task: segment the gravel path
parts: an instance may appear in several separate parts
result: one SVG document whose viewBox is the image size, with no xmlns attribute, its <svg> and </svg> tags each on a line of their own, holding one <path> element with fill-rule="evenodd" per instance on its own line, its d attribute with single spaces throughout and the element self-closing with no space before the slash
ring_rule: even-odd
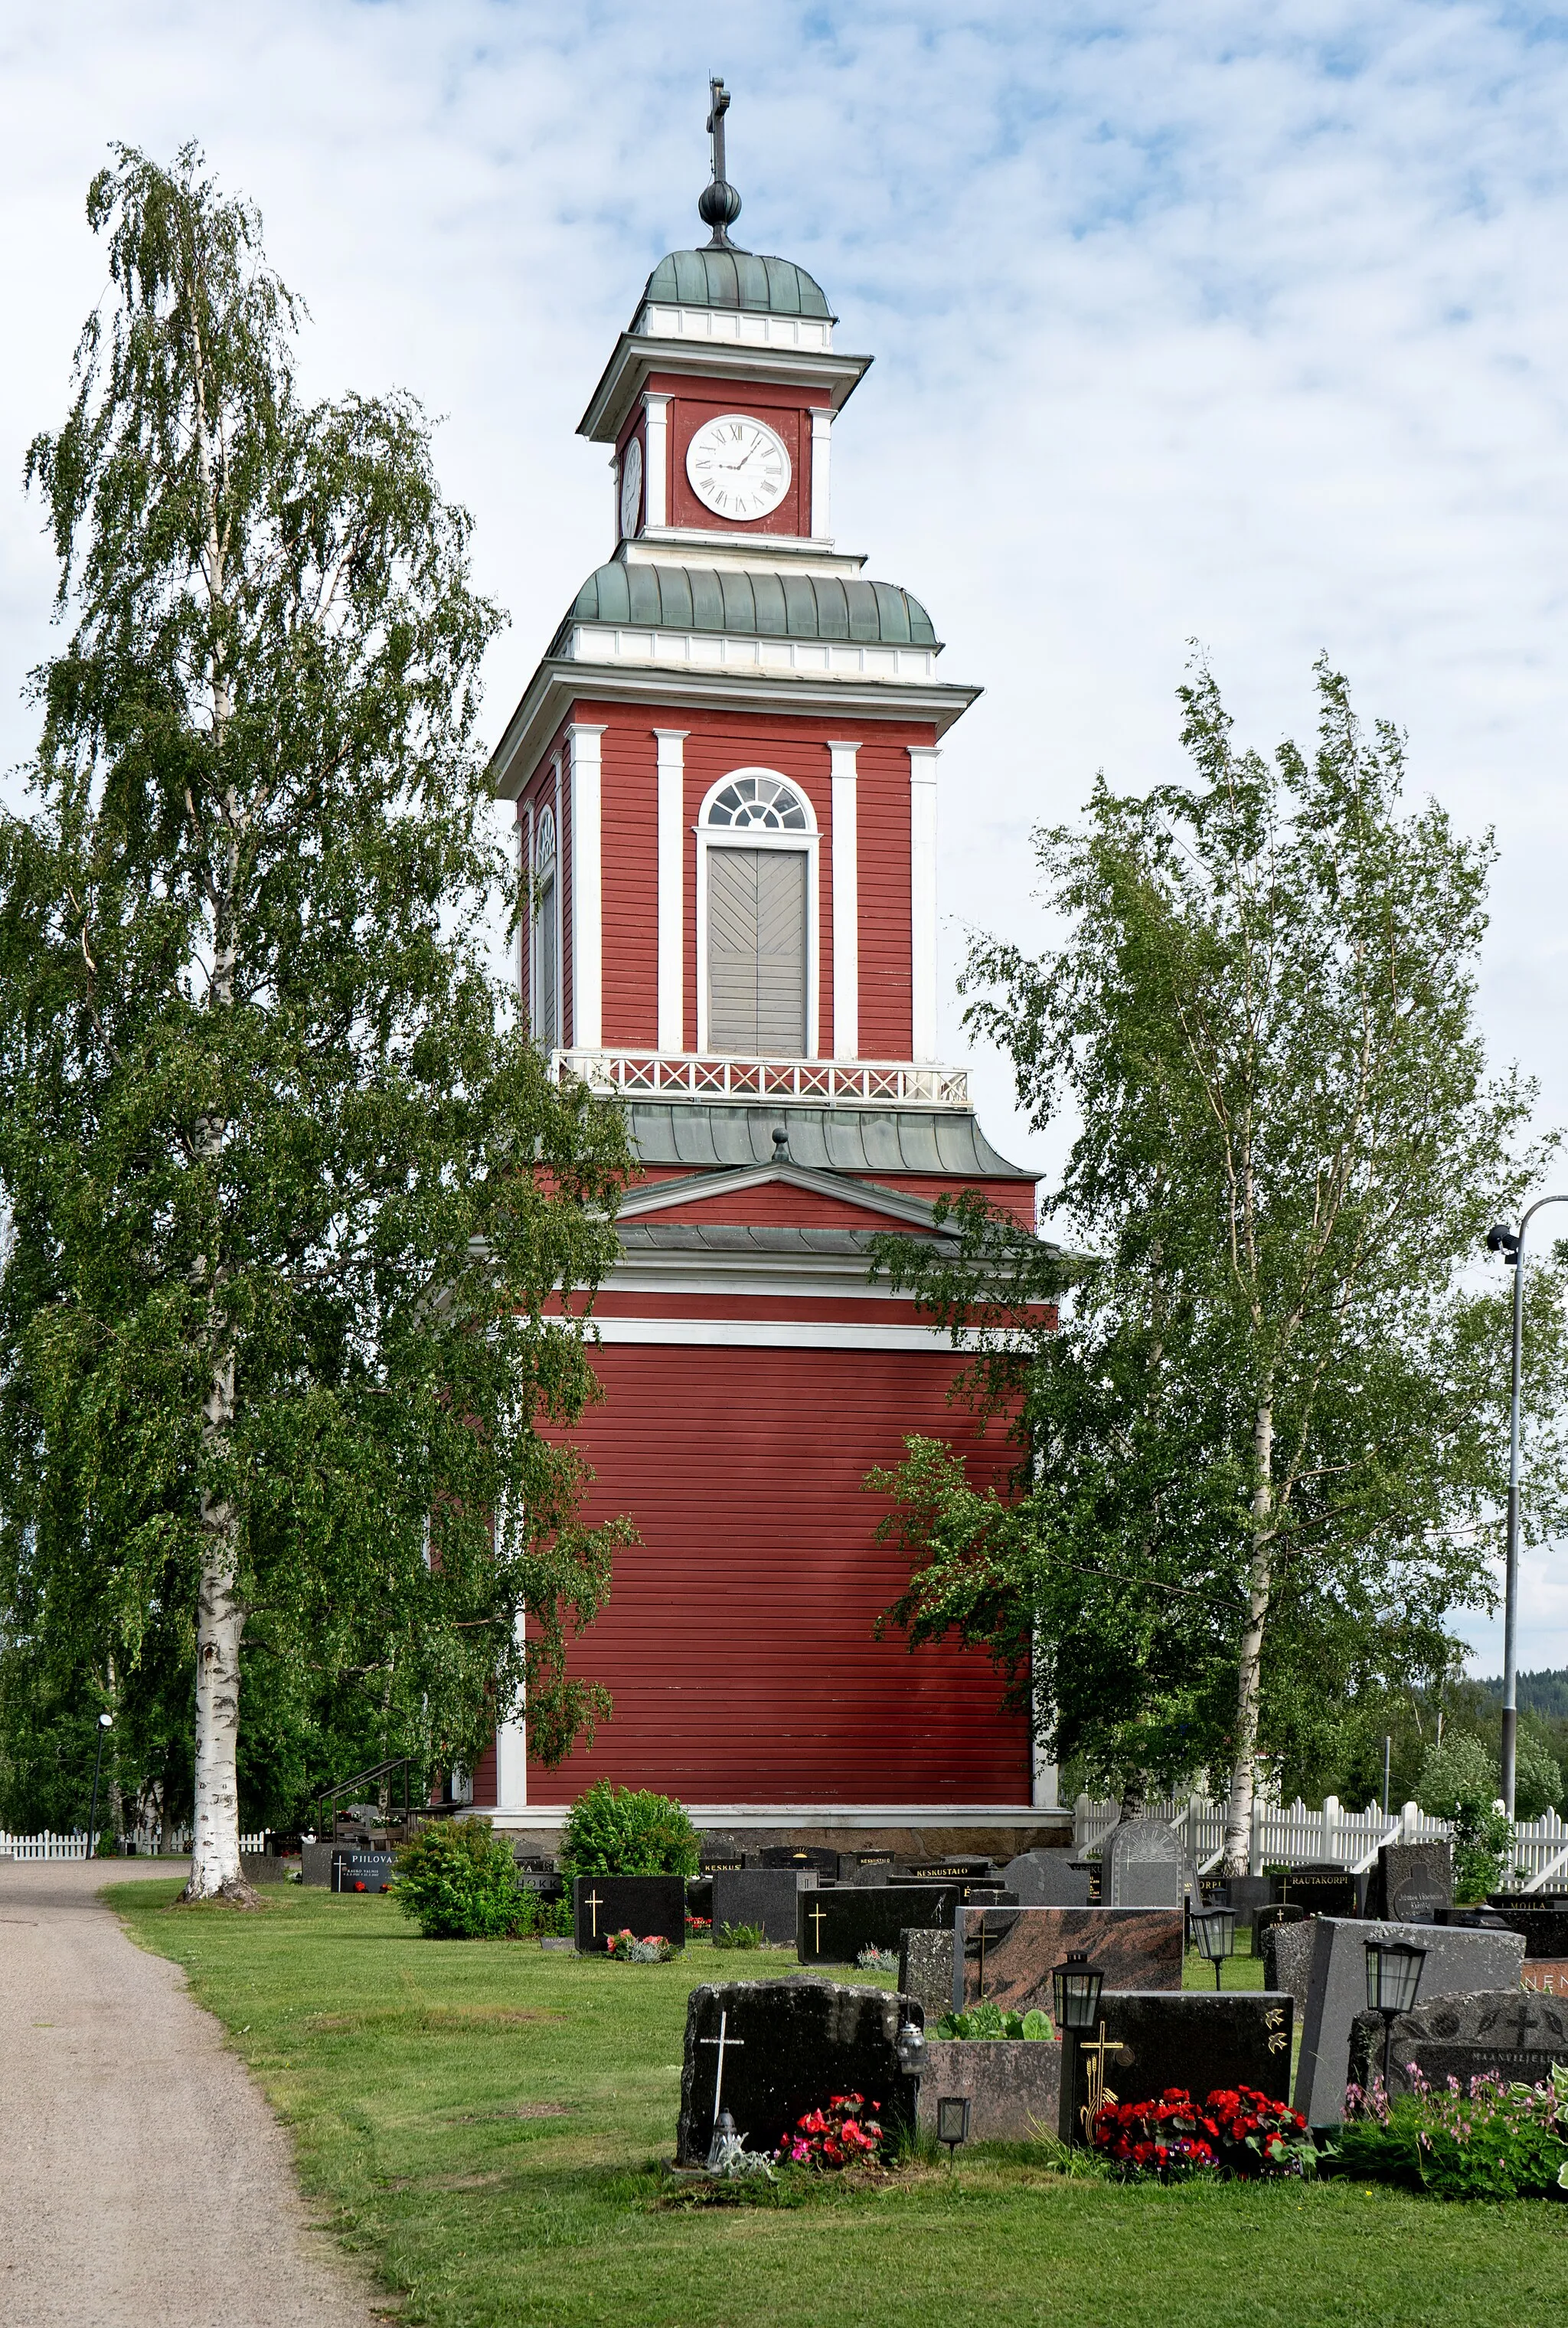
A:
<svg viewBox="0 0 1568 2328">
<path fill-rule="evenodd" d="M 179 1967 L 135 1946 L 93 1893 L 104 1882 L 174 1872 L 172 1863 L 0 1863 L 0 2320 L 9 2328 L 369 2328 L 371 2304 L 308 2223 L 294 2183 L 286 2139 L 238 2057 L 225 2050 L 218 2023 L 191 1999 Z"/>
</svg>

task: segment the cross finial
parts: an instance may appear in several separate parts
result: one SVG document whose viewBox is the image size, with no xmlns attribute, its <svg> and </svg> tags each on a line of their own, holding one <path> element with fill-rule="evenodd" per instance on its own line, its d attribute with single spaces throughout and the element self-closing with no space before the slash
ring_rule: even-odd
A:
<svg viewBox="0 0 1568 2328">
<path fill-rule="evenodd" d="M 721 78 L 710 79 L 710 108 L 706 126 L 711 140 L 711 183 L 704 189 L 698 204 L 700 218 L 713 230 L 707 249 L 733 249 L 727 230 L 740 214 L 741 200 L 736 189 L 727 182 L 724 119 L 731 100 Z"/>
</svg>

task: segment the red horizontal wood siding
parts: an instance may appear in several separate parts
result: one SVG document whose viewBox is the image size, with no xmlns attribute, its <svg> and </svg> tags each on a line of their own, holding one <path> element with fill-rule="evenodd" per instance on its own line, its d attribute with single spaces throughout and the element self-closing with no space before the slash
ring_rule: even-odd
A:
<svg viewBox="0 0 1568 2328">
<path fill-rule="evenodd" d="M 898 1460 L 905 1435 L 916 1431 L 953 1440 L 978 1478 L 1007 1469 L 1012 1452 L 998 1432 L 981 1441 L 966 1409 L 947 1403 L 955 1362 L 946 1354 L 606 1346 L 593 1357 L 606 1395 L 575 1434 L 596 1472 L 589 1515 L 631 1514 L 643 1542 L 616 1557 L 611 1604 L 571 1651 L 570 1668 L 609 1687 L 615 1712 L 593 1745 L 552 1772 L 530 1762 L 530 1801 L 565 1803 L 600 1776 L 709 1803 L 928 1803 L 1028 1805 L 1031 1760 L 1025 1720 L 999 1711 L 999 1680 L 984 1657 L 943 1643 L 911 1654 L 899 1633 L 875 1638 L 876 1620 L 906 1582 L 906 1566 L 896 1548 L 874 1541 L 886 1504 L 863 1488 L 869 1467 Z"/>
<path fill-rule="evenodd" d="M 651 723 L 610 723 L 601 740 L 602 767 L 601 849 L 603 933 L 603 1036 L 606 1046 L 653 1049 L 657 1042 L 658 896 L 657 747 Z"/>
<path fill-rule="evenodd" d="M 911 803 L 909 750 L 872 731 L 866 735 L 857 759 L 859 910 L 859 1055 L 867 1059 L 905 1060 L 912 1056 Z"/>
</svg>

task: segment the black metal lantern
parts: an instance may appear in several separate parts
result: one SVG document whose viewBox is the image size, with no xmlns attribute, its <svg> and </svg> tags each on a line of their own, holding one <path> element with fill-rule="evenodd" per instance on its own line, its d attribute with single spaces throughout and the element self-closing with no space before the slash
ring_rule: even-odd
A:
<svg viewBox="0 0 1568 2328">
<path fill-rule="evenodd" d="M 1084 1951 L 1073 1951 L 1052 1972 L 1054 2012 L 1058 2030 L 1083 2032 L 1094 2027 L 1098 2013 L 1103 1977 L 1102 1971 L 1091 1966 Z"/>
<path fill-rule="evenodd" d="M 943 2097 L 938 2098 L 936 2108 L 936 2138 L 948 2147 L 951 2165 L 957 2145 L 968 2140 L 972 2105 L 969 2097 Z"/>
<path fill-rule="evenodd" d="M 1216 1993 L 1221 1985 L 1223 1961 L 1234 1953 L 1237 1912 L 1228 1907 L 1215 1906 L 1193 1912 L 1191 1920 L 1192 1930 L 1200 1955 L 1214 1965 Z"/>
<path fill-rule="evenodd" d="M 1385 2023 L 1383 2079 L 1385 2094 L 1389 2084 L 1393 2023 L 1397 2016 L 1410 2011 L 1415 2003 L 1427 1949 L 1408 1942 L 1368 1940 L 1365 1947 L 1368 2008 L 1381 2014 Z"/>
</svg>

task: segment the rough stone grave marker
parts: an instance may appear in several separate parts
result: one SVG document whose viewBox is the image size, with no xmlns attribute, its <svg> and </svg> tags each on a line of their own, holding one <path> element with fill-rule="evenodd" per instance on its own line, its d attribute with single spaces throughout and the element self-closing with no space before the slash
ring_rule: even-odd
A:
<svg viewBox="0 0 1568 2328">
<path fill-rule="evenodd" d="M 1343 2117 L 1345 2088 L 1349 2079 L 1350 2034 L 1355 2020 L 1366 2010 L 1366 1946 L 1372 1939 L 1402 1940 L 1426 1949 L 1416 2006 L 1422 2010 L 1441 1998 L 1484 1990 L 1517 1989 L 1524 1956 L 1524 1938 L 1514 1932 L 1319 1917 L 1297 1929 L 1311 1935 L 1312 1957 L 1294 2099 L 1296 2107 L 1313 2126 L 1338 2124 Z"/>
<path fill-rule="evenodd" d="M 816 1871 L 786 1867 L 715 1872 L 712 1891 L 712 1921 L 716 1936 L 721 1925 L 760 1927 L 768 1944 L 790 1947 L 797 1938 L 797 1903 L 802 1893 L 817 1892 Z"/>
<path fill-rule="evenodd" d="M 964 1908 L 954 1923 L 953 2009 L 969 2009 L 986 1996 L 1006 2010 L 1053 2012 L 1052 1971 L 1073 1950 L 1082 1950 L 1102 1972 L 1107 1989 L 1181 1989 L 1184 1956 L 1184 1920 L 1181 1909 L 1019 1908 Z"/>
<path fill-rule="evenodd" d="M 1011 1860 L 1001 1872 L 1001 1882 L 1017 1895 L 1021 1905 L 1088 1907 L 1092 1891 L 1087 1871 L 1072 1863 L 1067 1851 L 1036 1848 Z"/>
<path fill-rule="evenodd" d="M 913 1999 L 876 1989 L 798 1976 L 779 1981 L 704 1985 L 689 1997 L 677 2152 L 679 2164 L 704 2164 L 712 2139 L 718 2060 L 722 2059 L 722 2101 L 752 2153 L 769 2154 L 805 2113 L 828 2102 L 832 2094 L 857 2091 L 878 2107 L 883 2126 L 908 2128 L 914 2122 L 915 2083 L 900 2070 L 896 2051 L 898 2030 L 906 2018 L 920 2019 Z M 719 2052 L 721 2014 L 725 2044 Z"/>
<path fill-rule="evenodd" d="M 1162 1819 L 1141 1818 L 1122 1822 L 1105 1836 L 1101 1852 L 1100 1904 L 1112 1908 L 1153 1908 L 1181 1907 L 1185 1896 L 1187 1877 L 1185 1848 L 1181 1836 Z"/>
<path fill-rule="evenodd" d="M 954 1937 L 952 1929 L 915 1930 L 906 1929 L 900 1936 L 898 1985 L 900 1992 L 918 1999 L 930 2023 L 951 2010 L 953 1999 Z"/>
<path fill-rule="evenodd" d="M 679 1950 L 685 1946 L 686 1882 L 681 1876 L 608 1876 L 576 1877 L 573 1883 L 574 1941 L 578 1953 L 605 1953 L 609 1937 L 629 1928 L 638 1938 L 660 1935 Z"/>
<path fill-rule="evenodd" d="M 1413 2069 L 1417 2070 L 1427 2084 L 1441 2089 L 1451 2075 L 1467 2096 L 1475 2076 L 1500 2077 L 1505 2082 L 1535 2085 L 1548 2080 L 1553 2064 L 1568 2065 L 1568 2002 L 1513 1990 L 1465 1994 L 1439 1998 L 1394 2020 L 1390 2047 L 1389 2088 L 1393 2095 L 1413 2090 Z M 1349 2058 L 1349 2077 L 1363 2087 L 1382 2072 L 1385 2029 L 1382 2015 L 1363 2012 L 1354 2023 Z"/>
<path fill-rule="evenodd" d="M 1437 1910 L 1451 1908 L 1453 1889 L 1452 1852 L 1448 1838 L 1432 1838 L 1414 1842 L 1388 1844 L 1379 1849 L 1377 1867 L 1368 1892 L 1367 1913 L 1387 1920 L 1427 1924 L 1434 1922 Z"/>
<path fill-rule="evenodd" d="M 1294 2001 L 1298 2026 L 1304 2023 L 1315 1937 L 1311 1923 L 1304 1920 L 1277 1922 L 1263 1929 L 1263 1985 L 1266 1990 L 1288 1992 Z"/>
<path fill-rule="evenodd" d="M 1290 1995 L 1266 1992 L 1133 1992 L 1103 1990 L 1095 2031 L 1081 2044 L 1075 2107 L 1082 2110 L 1091 2096 L 1090 2065 L 1099 2061 L 1103 2098 L 1125 2103 L 1156 2099 L 1173 2086 L 1186 2091 L 1200 2105 L 1214 2089 L 1247 2085 L 1276 2100 L 1289 2100 L 1293 2007 Z M 1066 2084 L 1060 2132 L 1068 2139 Z"/>
</svg>

